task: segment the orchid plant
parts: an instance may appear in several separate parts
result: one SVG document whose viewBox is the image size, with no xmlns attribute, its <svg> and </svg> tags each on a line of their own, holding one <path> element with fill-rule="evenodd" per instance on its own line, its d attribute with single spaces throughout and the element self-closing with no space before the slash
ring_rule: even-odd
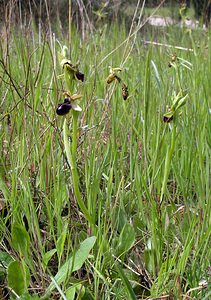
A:
<svg viewBox="0 0 211 300">
<path fill-rule="evenodd" d="M 167 112 L 163 115 L 163 119 L 164 123 L 168 124 L 170 129 L 171 140 L 169 146 L 167 150 L 165 161 L 163 181 L 161 189 L 160 200 L 160 204 L 163 202 L 170 170 L 170 167 L 172 159 L 176 141 L 177 125 L 177 120 L 178 112 L 186 103 L 188 99 L 188 94 L 184 92 L 182 88 L 182 84 L 180 76 L 180 68 L 183 67 L 187 68 L 187 69 L 191 70 L 191 64 L 183 59 L 177 57 L 177 56 L 174 52 L 171 56 L 171 60 L 168 64 L 169 67 L 173 67 L 175 71 L 176 75 L 176 88 L 180 90 L 177 94 L 175 91 L 173 92 L 172 103 L 170 107 L 168 107 Z M 172 125 L 170 124 L 172 121 Z"/>
<path fill-rule="evenodd" d="M 72 143 L 70 146 L 68 135 L 69 130 L 68 129 L 67 118 L 64 119 L 63 129 L 64 141 L 64 145 L 67 158 L 71 168 L 73 185 L 74 192 L 78 205 L 87 221 L 92 225 L 92 219 L 86 206 L 82 198 L 81 193 L 79 187 L 79 178 L 77 168 L 77 153 L 78 119 L 79 114 L 82 110 L 78 102 L 82 99 L 82 95 L 77 93 L 73 93 L 75 82 L 84 82 L 84 74 L 79 71 L 79 63 L 75 64 L 68 58 L 68 49 L 65 45 L 59 55 L 60 62 L 63 72 L 59 77 L 63 79 L 65 83 L 67 90 L 63 93 L 64 99 L 63 103 L 60 103 L 56 109 L 56 113 L 60 116 L 66 115 L 72 112 Z"/>
</svg>

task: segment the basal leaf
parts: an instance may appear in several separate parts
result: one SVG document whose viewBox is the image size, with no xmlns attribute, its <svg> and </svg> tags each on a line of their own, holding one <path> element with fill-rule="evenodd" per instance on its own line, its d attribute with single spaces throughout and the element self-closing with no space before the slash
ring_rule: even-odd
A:
<svg viewBox="0 0 211 300">
<path fill-rule="evenodd" d="M 21 265 L 18 261 L 14 261 L 10 263 L 8 267 L 8 273 L 7 278 L 8 282 L 8 286 L 16 292 L 19 296 L 23 294 L 23 293 L 27 291 L 27 288 L 29 284 L 30 278 L 30 276 L 28 268 L 24 262 Z"/>
<path fill-rule="evenodd" d="M 14 223 L 12 227 L 12 244 L 16 251 L 20 252 L 21 254 L 21 255 L 25 256 L 28 254 L 30 238 L 28 233 L 23 225 L 16 223 Z"/>
<path fill-rule="evenodd" d="M 55 275 L 54 280 L 58 283 L 56 284 L 61 284 L 71 273 L 80 269 L 88 257 L 90 251 L 93 247 L 95 243 L 97 237 L 93 236 L 92 236 L 83 241 L 80 245 L 79 249 L 75 252 L 74 256 L 70 257 L 65 263 L 59 270 L 57 274 Z M 54 283 L 51 283 L 48 288 L 46 292 L 47 294 L 51 292 L 55 287 Z"/>
<path fill-rule="evenodd" d="M 125 224 L 120 234 L 119 241 L 119 242 L 117 246 L 117 254 L 118 256 L 124 253 L 130 249 L 133 245 L 135 241 L 135 232 L 133 226 L 129 224 Z"/>
</svg>

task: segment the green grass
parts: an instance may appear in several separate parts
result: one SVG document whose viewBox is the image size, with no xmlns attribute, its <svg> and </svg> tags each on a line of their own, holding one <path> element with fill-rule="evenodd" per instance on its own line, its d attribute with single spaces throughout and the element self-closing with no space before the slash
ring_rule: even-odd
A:
<svg viewBox="0 0 211 300">
<path fill-rule="evenodd" d="M 190 32 L 170 28 L 156 36 L 156 40 L 164 44 L 193 48 L 193 52 L 142 44 L 143 34 L 153 40 L 153 33 L 145 31 L 139 35 L 120 75 L 129 88 L 130 98 L 126 101 L 122 100 L 121 87 L 116 83 L 106 86 L 105 80 L 109 71 L 109 66 L 120 67 L 124 54 L 125 44 L 104 59 L 114 49 L 127 37 L 126 29 L 111 24 L 109 30 L 98 30 L 83 41 L 73 28 L 71 44 L 72 61 L 80 60 L 80 70 L 85 73 L 86 82 L 76 87 L 84 96 L 80 103 L 83 109 L 78 119 L 77 153 L 76 158 L 80 193 L 93 222 L 88 222 L 81 212 L 75 197 L 70 167 L 63 140 L 63 127 L 64 117 L 57 116 L 55 112 L 57 105 L 63 101 L 64 82 L 57 76 L 62 73 L 56 54 L 60 49 L 53 36 L 39 38 L 34 28 L 29 34 L 12 31 L 7 56 L 5 39 L 1 41 L 0 64 L 1 127 L 0 132 L 1 157 L 0 162 L 0 281 L 10 294 L 12 300 L 16 294 L 28 291 L 33 295 L 55 299 L 133 299 L 155 298 L 166 294 L 177 300 L 186 295 L 193 299 L 208 299 L 210 291 L 211 229 L 210 149 L 211 145 L 210 85 L 211 63 L 211 46 L 209 32 Z M 179 93 L 179 84 L 188 95 L 188 101 L 179 111 L 172 124 L 163 123 L 163 115 L 167 112 L 166 105 L 171 106 L 174 92 Z M 190 70 L 179 64 L 176 71 L 174 67 L 169 68 L 170 55 L 175 52 L 181 58 L 191 63 Z M 24 287 L 12 287 L 13 264 L 17 269 Z M 72 142 L 72 120 L 71 113 L 67 120 L 69 127 L 69 137 L 65 143 Z M 67 40 L 60 33 L 56 36 L 62 44 L 67 44 Z M 209 286 L 202 289 L 199 284 L 204 278 Z M 86 238 L 97 236 L 96 243 Z M 11 259 L 20 262 L 11 264 Z"/>
</svg>

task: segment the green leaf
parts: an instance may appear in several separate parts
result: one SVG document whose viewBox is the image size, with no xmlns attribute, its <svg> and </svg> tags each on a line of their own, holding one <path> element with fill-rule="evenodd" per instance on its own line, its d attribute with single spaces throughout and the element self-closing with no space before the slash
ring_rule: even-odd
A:
<svg viewBox="0 0 211 300">
<path fill-rule="evenodd" d="M 85 289 L 83 285 L 82 287 L 82 284 L 79 283 L 79 284 L 74 285 L 67 289 L 66 294 L 66 296 L 67 300 L 74 300 L 75 298 L 76 293 L 77 295 L 77 299 L 82 299 L 82 297 L 83 297 L 85 293 Z"/>
<path fill-rule="evenodd" d="M 128 251 L 133 245 L 135 241 L 135 232 L 133 226 L 129 224 L 125 224 L 120 234 L 118 246 L 117 244 L 117 256 L 119 256 Z"/>
<path fill-rule="evenodd" d="M 75 252 L 74 256 L 70 257 L 65 263 L 59 270 L 54 279 L 57 283 L 57 284 L 61 284 L 71 273 L 80 269 L 88 257 L 90 251 L 93 247 L 96 241 L 96 237 L 92 236 L 83 241 L 80 245 L 79 249 Z M 54 283 L 51 283 L 47 289 L 46 294 L 50 293 L 55 287 Z"/>
<path fill-rule="evenodd" d="M 13 260 L 13 259 L 8 253 L 0 251 L 0 280 L 6 276 L 8 266 Z"/>
<path fill-rule="evenodd" d="M 65 224 L 64 229 L 57 241 L 56 244 L 56 248 L 58 255 L 59 261 L 59 265 L 60 263 L 61 257 L 63 253 L 64 249 L 65 242 L 67 234 L 67 230 L 68 224 Z"/>
<path fill-rule="evenodd" d="M 49 261 L 56 252 L 58 250 L 54 249 L 49 250 L 51 251 L 46 252 L 43 256 L 43 263 L 46 267 L 47 266 Z"/>
<path fill-rule="evenodd" d="M 124 209 L 120 208 L 121 209 L 116 210 L 116 216 L 114 217 L 118 218 L 118 231 L 121 232 L 127 222 L 128 222 L 126 214 Z"/>
<path fill-rule="evenodd" d="M 76 289 L 74 285 L 73 287 L 68 288 L 68 290 L 66 292 L 66 296 L 67 300 L 74 300 L 75 298 Z"/>
<path fill-rule="evenodd" d="M 30 280 L 30 276 L 28 268 L 24 262 L 22 260 L 22 264 L 21 265 L 18 261 L 14 261 L 10 263 L 8 267 L 8 274 L 7 278 L 9 287 L 15 291 L 18 295 L 22 295 L 23 293 L 27 291 L 27 288 L 29 284 Z"/>
<path fill-rule="evenodd" d="M 1 251 L 0 252 L 0 267 L 2 267 L 7 268 L 9 265 L 13 260 L 13 259 L 8 253 Z"/>
<path fill-rule="evenodd" d="M 78 284 L 77 286 L 76 284 L 76 292 L 77 294 L 79 299 L 80 299 L 84 296 L 85 292 L 85 288 L 82 284 Z"/>
<path fill-rule="evenodd" d="M 148 250 L 150 249 L 145 249 L 144 252 L 144 260 L 146 268 L 149 272 L 153 273 L 153 271 L 155 271 L 157 263 L 156 262 L 156 255 L 155 250 L 152 249 Z"/>
<path fill-rule="evenodd" d="M 20 224 L 16 223 L 14 223 L 12 227 L 12 244 L 15 249 L 16 250 L 23 256 L 27 256 L 29 252 L 29 246 L 30 240 L 29 235 L 24 226 Z"/>
<path fill-rule="evenodd" d="M 119 274 L 122 280 L 122 282 L 126 289 L 128 293 L 129 297 L 128 299 L 135 300 L 137 300 L 137 298 L 129 281 L 125 275 L 121 267 L 117 265 L 117 267 L 116 265 Z"/>
</svg>

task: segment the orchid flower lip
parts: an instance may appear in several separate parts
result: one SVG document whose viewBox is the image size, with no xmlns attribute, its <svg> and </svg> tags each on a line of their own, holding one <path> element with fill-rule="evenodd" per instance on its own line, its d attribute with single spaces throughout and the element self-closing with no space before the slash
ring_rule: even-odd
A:
<svg viewBox="0 0 211 300">
<path fill-rule="evenodd" d="M 79 71 L 78 70 L 75 74 L 76 79 L 80 81 L 84 82 L 84 74 Z"/>
<path fill-rule="evenodd" d="M 72 107 L 72 105 L 70 103 L 66 102 L 63 103 L 58 105 L 57 110 L 56 108 L 56 113 L 59 115 L 64 115 L 68 113 L 69 113 L 69 112 Z"/>
<path fill-rule="evenodd" d="M 164 123 L 170 123 L 173 119 L 173 115 L 169 117 L 165 116 L 163 118 Z"/>
</svg>

